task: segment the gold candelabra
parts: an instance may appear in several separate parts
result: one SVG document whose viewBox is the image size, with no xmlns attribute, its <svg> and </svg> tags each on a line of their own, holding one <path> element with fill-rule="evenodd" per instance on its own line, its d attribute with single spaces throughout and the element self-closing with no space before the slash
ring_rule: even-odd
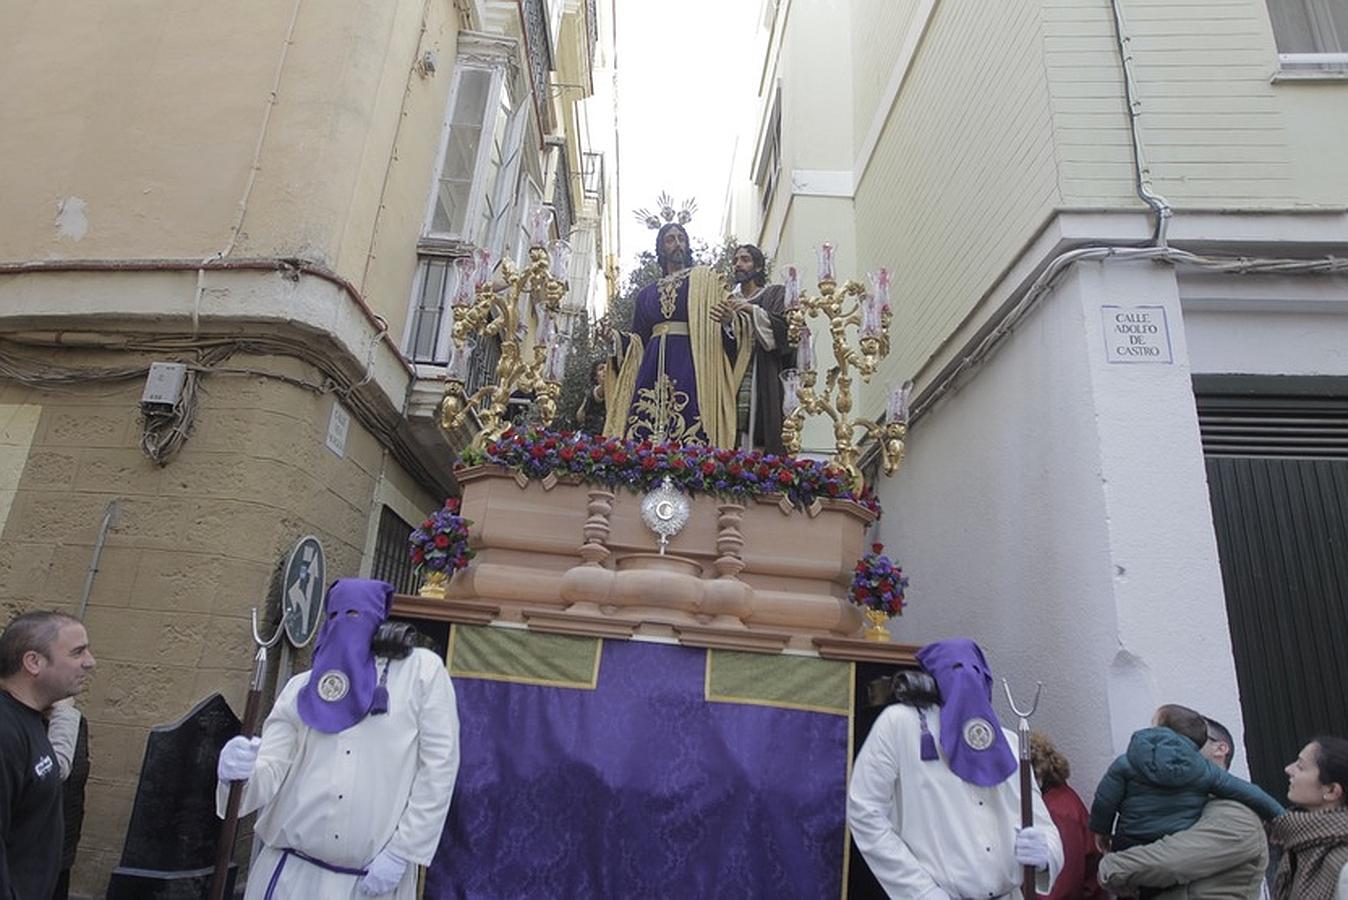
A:
<svg viewBox="0 0 1348 900">
<path fill-rule="evenodd" d="M 912 386 L 911 381 L 891 392 L 884 422 L 851 417 L 853 371 L 867 384 L 878 363 L 889 354 L 892 314 L 889 303 L 889 274 L 884 268 L 868 276 L 869 288 L 851 279 L 839 285 L 834 277 L 833 246 L 825 243 L 819 251 L 818 297 L 802 294 L 795 267 L 787 267 L 784 305 L 789 328 L 788 340 L 798 346 L 796 369 L 783 372 L 784 398 L 783 442 L 788 452 L 794 454 L 801 450 L 801 432 L 806 416 L 825 415 L 832 419 L 835 444 L 834 461 L 847 472 L 853 489 L 859 491 L 865 483 L 859 464 L 861 453 L 856 436 L 858 428 L 862 430 L 862 440 L 874 438 L 880 442 L 884 474 L 891 475 L 898 470 L 904 456 L 907 427 L 907 405 Z M 818 376 L 814 363 L 813 338 L 806 317 L 820 316 L 827 320 L 836 364 L 827 370 L 823 391 L 817 390 Z M 848 338 L 848 328 L 858 329 L 855 348 Z"/>
<path fill-rule="evenodd" d="M 453 351 L 440 410 L 442 428 L 459 429 L 475 409 L 479 426 L 471 445 L 479 449 L 500 436 L 511 426 L 506 414 L 511 397 L 518 392 L 533 396 L 542 425 L 549 426 L 556 413 L 568 346 L 557 338 L 556 317 L 567 290 L 566 278 L 570 255 L 569 245 L 559 240 L 545 246 L 552 213 L 544 208 L 531 217 L 531 245 L 528 263 L 519 268 L 505 258 L 493 274 L 491 254 L 478 249 L 472 257 L 455 260 L 458 282 L 451 306 L 454 317 L 452 331 Z M 471 355 L 479 338 L 499 338 L 501 351 L 493 382 L 482 385 L 470 395 L 466 391 Z"/>
</svg>

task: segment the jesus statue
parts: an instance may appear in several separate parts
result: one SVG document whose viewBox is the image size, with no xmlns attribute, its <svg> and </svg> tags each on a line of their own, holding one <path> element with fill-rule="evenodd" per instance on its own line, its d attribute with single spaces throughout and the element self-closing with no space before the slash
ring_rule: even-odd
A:
<svg viewBox="0 0 1348 900">
<path fill-rule="evenodd" d="M 706 266 L 691 267 L 689 235 L 679 222 L 667 222 L 658 231 L 655 250 L 663 276 L 643 289 L 636 297 L 632 331 L 616 336 L 613 361 L 604 391 L 608 400 L 604 433 L 629 439 L 694 443 L 733 448 L 737 437 L 737 392 L 749 364 L 753 347 L 748 316 L 726 314 L 727 287 L 721 276 Z"/>
</svg>

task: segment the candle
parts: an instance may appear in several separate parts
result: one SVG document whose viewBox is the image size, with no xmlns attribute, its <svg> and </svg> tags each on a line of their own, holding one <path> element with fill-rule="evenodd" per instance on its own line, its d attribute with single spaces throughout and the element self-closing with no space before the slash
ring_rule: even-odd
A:
<svg viewBox="0 0 1348 900">
<path fill-rule="evenodd" d="M 784 416 L 790 417 L 796 411 L 799 406 L 798 392 L 800 380 L 798 371 L 794 369 L 782 370 L 779 376 L 783 385 L 783 399 L 782 406 Z"/>
<path fill-rule="evenodd" d="M 886 411 L 886 421 L 907 424 L 909 413 L 909 403 L 914 384 L 912 380 L 907 380 L 902 386 L 892 389 L 888 399 Z"/>
<path fill-rule="evenodd" d="M 786 269 L 786 279 L 784 287 L 784 309 L 790 311 L 798 308 L 800 301 L 800 287 L 797 269 L 794 265 L 788 265 Z"/>
<path fill-rule="evenodd" d="M 881 267 L 873 277 L 873 289 L 880 307 L 883 311 L 890 308 L 890 277 L 887 268 Z"/>
<path fill-rule="evenodd" d="M 460 257 L 454 260 L 455 288 L 451 305 L 458 307 L 470 305 L 474 298 L 474 275 L 476 267 L 476 263 L 472 257 Z"/>
<path fill-rule="evenodd" d="M 825 241 L 818 250 L 818 282 L 835 282 L 834 261 L 834 245 Z"/>
<path fill-rule="evenodd" d="M 870 292 L 862 295 L 859 302 L 861 315 L 860 332 L 861 337 L 878 337 L 881 331 L 881 309 L 878 297 Z"/>
<path fill-rule="evenodd" d="M 451 345 L 451 356 L 447 368 L 447 379 L 464 384 L 468 379 L 472 355 L 475 345 L 475 341 L 470 339 L 461 345 Z"/>
<path fill-rule="evenodd" d="M 812 333 L 807 330 L 802 333 L 798 347 L 797 354 L 797 369 L 802 371 L 814 370 L 813 339 Z"/>
<path fill-rule="evenodd" d="M 477 287 L 482 287 L 488 284 L 493 266 L 492 254 L 488 249 L 479 248 L 474 251 L 474 258 L 476 263 L 475 280 Z"/>
<path fill-rule="evenodd" d="M 564 341 L 556 341 L 550 346 L 545 364 L 544 379 L 550 383 L 559 383 L 563 380 L 565 371 L 565 364 L 569 349 L 569 344 Z"/>
<path fill-rule="evenodd" d="M 548 345 L 555 337 L 555 325 L 552 314 L 544 308 L 540 313 L 535 331 L 535 343 L 538 344 Z"/>
<path fill-rule="evenodd" d="M 569 243 L 563 240 L 556 240 L 551 243 L 549 250 L 550 268 L 550 274 L 553 279 L 561 281 L 567 281 L 569 277 L 569 269 L 572 251 Z"/>
<path fill-rule="evenodd" d="M 531 214 L 529 224 L 529 230 L 531 246 L 542 247 L 547 244 L 553 215 L 552 210 L 547 207 L 540 207 Z"/>
</svg>

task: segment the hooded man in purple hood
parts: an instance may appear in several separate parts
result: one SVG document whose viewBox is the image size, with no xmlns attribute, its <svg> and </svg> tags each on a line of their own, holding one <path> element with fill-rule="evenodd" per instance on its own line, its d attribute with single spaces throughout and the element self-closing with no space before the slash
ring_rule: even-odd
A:
<svg viewBox="0 0 1348 900">
<path fill-rule="evenodd" d="M 311 670 L 295 676 L 282 690 L 258 738 L 233 737 L 222 749 L 219 761 L 218 811 L 223 814 L 230 781 L 246 781 L 239 815 L 260 809 L 254 832 L 265 842 L 251 863 L 245 900 L 340 900 L 373 896 L 413 900 L 417 883 L 411 865 L 428 865 L 438 845 L 459 765 L 457 710 L 453 689 L 443 661 L 430 651 L 413 647 L 415 633 L 408 626 L 386 623 L 394 588 L 381 581 L 343 579 L 331 586 Z"/>
<path fill-rule="evenodd" d="M 1036 868 L 1035 890 L 1047 894 L 1064 861 L 1060 838 L 1036 786 L 1033 795 L 1034 827 L 1020 828 L 1020 795 L 1014 732 L 1003 728 L 991 703 L 993 677 L 982 650 L 973 641 L 957 638 L 926 645 L 916 656 L 928 677 L 926 691 L 913 694 L 886 708 L 875 723 L 855 761 L 848 795 L 847 818 L 853 838 L 875 877 L 890 897 L 920 900 L 1010 897 L 1020 886 L 1024 866 Z"/>
</svg>

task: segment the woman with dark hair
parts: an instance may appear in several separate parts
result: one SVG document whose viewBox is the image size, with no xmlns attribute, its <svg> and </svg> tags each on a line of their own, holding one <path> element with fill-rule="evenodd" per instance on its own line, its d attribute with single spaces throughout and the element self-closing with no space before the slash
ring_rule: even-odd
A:
<svg viewBox="0 0 1348 900">
<path fill-rule="evenodd" d="M 1296 808 L 1273 821 L 1270 827 L 1270 838 L 1283 847 L 1283 855 L 1277 870 L 1273 892 L 1274 900 L 1348 900 L 1348 775 L 1348 739 L 1323 735 L 1311 741 L 1285 770 L 1289 778 L 1288 801 Z"/>
<path fill-rule="evenodd" d="M 1044 733 L 1033 731 L 1030 740 L 1031 764 L 1045 804 L 1062 840 L 1064 856 L 1063 868 L 1049 894 L 1040 896 L 1052 900 L 1102 900 L 1107 896 L 1097 881 L 1096 872 L 1101 856 L 1095 845 L 1088 826 L 1088 814 L 1081 799 L 1067 783 L 1071 764 Z"/>
</svg>

